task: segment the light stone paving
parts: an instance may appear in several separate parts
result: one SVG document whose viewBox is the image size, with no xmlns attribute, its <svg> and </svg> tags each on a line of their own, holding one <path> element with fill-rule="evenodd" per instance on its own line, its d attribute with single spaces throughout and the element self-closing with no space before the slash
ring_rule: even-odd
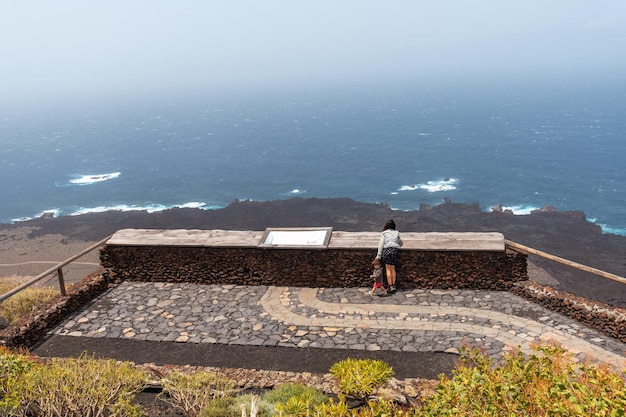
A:
<svg viewBox="0 0 626 417">
<path fill-rule="evenodd" d="M 603 361 L 623 370 L 626 363 L 626 344 L 601 334 L 575 321 L 506 292 L 457 290 L 405 290 L 386 297 L 369 296 L 367 288 L 309 288 L 124 282 L 93 301 L 88 307 L 60 325 L 52 333 L 60 335 L 178 342 L 297 347 L 337 348 L 367 350 L 424 351 L 458 353 L 462 346 L 478 347 L 497 360 L 504 352 L 517 349 L 529 354 L 532 344 L 543 341 L 553 341 L 570 350 L 580 360 Z"/>
</svg>

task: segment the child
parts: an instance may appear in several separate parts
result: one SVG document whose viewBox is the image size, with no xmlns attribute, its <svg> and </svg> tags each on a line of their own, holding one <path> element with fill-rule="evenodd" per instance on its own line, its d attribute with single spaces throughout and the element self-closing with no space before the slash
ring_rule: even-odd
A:
<svg viewBox="0 0 626 417">
<path fill-rule="evenodd" d="M 377 295 L 377 290 L 380 290 L 378 295 L 387 295 L 387 290 L 383 286 L 383 270 L 381 266 L 381 261 L 377 257 L 372 263 L 374 269 L 372 275 L 369 277 L 374 279 L 374 284 L 372 290 L 370 291 L 370 295 Z"/>
</svg>

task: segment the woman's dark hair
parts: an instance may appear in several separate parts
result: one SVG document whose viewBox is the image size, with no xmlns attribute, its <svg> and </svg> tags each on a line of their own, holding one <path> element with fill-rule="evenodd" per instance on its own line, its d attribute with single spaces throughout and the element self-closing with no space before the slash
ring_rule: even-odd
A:
<svg viewBox="0 0 626 417">
<path fill-rule="evenodd" d="M 383 232 L 385 230 L 391 229 L 395 230 L 396 229 L 396 225 L 393 219 L 389 219 L 385 224 L 383 228 Z"/>
</svg>

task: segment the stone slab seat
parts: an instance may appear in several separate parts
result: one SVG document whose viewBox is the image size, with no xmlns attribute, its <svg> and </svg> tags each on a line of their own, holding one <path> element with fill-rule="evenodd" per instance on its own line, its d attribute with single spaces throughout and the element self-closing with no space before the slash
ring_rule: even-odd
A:
<svg viewBox="0 0 626 417">
<path fill-rule="evenodd" d="M 123 229 L 118 231 L 107 241 L 106 245 L 137 246 L 178 246 L 207 247 L 234 247 L 243 248 L 258 247 L 265 231 L 207 230 L 185 229 Z M 432 232 L 428 233 L 406 232 L 400 234 L 403 241 L 403 250 L 431 251 L 504 251 L 505 247 L 504 237 L 501 233 L 493 232 Z M 333 231 L 327 249 L 373 249 L 377 248 L 380 232 L 351 232 Z"/>
<path fill-rule="evenodd" d="M 186 229 L 121 229 L 114 234 L 105 244 L 109 245 L 132 246 L 189 246 L 202 247 L 206 246 L 223 247 L 257 247 L 264 233 L 263 231 L 208 230 Z"/>
<path fill-rule="evenodd" d="M 486 233 L 466 232 L 431 232 L 427 233 L 409 232 L 401 233 L 401 238 L 403 242 L 402 250 L 433 251 L 505 251 L 505 246 L 504 237 L 501 233 L 493 232 Z M 380 236 L 380 232 L 333 232 L 328 248 L 377 248 Z"/>
</svg>

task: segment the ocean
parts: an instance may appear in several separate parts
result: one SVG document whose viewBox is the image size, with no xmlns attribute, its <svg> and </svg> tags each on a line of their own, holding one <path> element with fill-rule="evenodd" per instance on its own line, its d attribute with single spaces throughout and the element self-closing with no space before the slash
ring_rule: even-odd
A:
<svg viewBox="0 0 626 417">
<path fill-rule="evenodd" d="M 447 198 L 459 203 L 478 203 L 485 212 L 498 203 L 520 215 L 550 204 L 559 210 L 581 210 L 606 233 L 626 235 L 626 79 L 619 82 L 577 82 L 471 83 L 439 84 L 396 82 L 274 91 L 238 92 L 231 95 L 202 92 L 69 101 L 28 106 L 4 107 L 0 119 L 0 223 L 13 223 L 50 213 L 58 217 L 111 210 L 163 210 L 174 207 L 221 208 L 236 199 L 263 201 L 301 197 L 349 197 L 362 202 L 385 203 L 398 210 L 417 210 L 421 203 L 435 205 Z"/>
</svg>

